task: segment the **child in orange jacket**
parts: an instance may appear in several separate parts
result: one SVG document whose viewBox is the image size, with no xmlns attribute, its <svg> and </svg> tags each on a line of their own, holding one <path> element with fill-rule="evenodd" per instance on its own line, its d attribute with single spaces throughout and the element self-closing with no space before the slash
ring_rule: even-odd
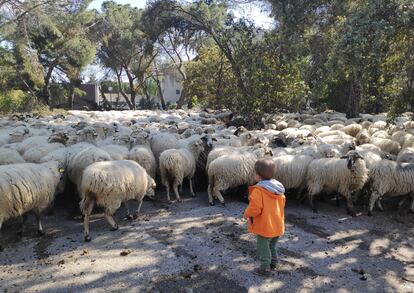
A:
<svg viewBox="0 0 414 293">
<path fill-rule="evenodd" d="M 263 159 L 257 161 L 255 165 L 255 179 L 259 183 L 249 187 L 249 204 L 245 211 L 244 216 L 248 221 L 248 231 L 257 235 L 257 250 L 261 263 L 261 267 L 254 273 L 265 276 L 270 276 L 270 270 L 276 268 L 277 260 L 277 250 L 276 246 L 279 236 L 283 235 L 285 230 L 284 219 L 285 195 L 284 197 L 285 188 L 279 181 L 272 179 L 275 166 L 272 159 Z"/>
</svg>

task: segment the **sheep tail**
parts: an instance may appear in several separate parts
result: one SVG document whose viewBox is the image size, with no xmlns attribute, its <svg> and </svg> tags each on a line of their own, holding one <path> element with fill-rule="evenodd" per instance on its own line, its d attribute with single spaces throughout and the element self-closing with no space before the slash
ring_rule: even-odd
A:
<svg viewBox="0 0 414 293">
<path fill-rule="evenodd" d="M 83 214 L 86 214 L 88 210 L 92 205 L 92 208 L 96 201 L 96 194 L 90 191 L 86 191 L 82 197 L 82 198 L 79 204 L 80 206 L 80 208 Z"/>
</svg>

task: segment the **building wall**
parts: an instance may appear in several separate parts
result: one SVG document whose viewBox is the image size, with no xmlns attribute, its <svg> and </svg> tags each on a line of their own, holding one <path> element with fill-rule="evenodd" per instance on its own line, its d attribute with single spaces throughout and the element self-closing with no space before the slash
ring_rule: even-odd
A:
<svg viewBox="0 0 414 293">
<path fill-rule="evenodd" d="M 167 103 L 176 103 L 180 97 L 183 85 L 182 86 L 181 78 L 178 74 L 173 72 L 174 73 L 168 73 L 161 77 L 161 87 L 166 104 Z"/>
</svg>

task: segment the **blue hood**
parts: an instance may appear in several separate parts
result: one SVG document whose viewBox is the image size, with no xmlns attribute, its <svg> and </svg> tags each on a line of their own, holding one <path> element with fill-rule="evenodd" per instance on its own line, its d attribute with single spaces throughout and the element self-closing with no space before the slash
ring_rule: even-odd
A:
<svg viewBox="0 0 414 293">
<path fill-rule="evenodd" d="M 269 179 L 271 180 L 263 180 L 257 183 L 257 187 L 258 186 L 262 187 L 271 192 L 274 194 L 283 194 L 285 193 L 285 189 L 282 183 L 274 179 Z"/>
</svg>

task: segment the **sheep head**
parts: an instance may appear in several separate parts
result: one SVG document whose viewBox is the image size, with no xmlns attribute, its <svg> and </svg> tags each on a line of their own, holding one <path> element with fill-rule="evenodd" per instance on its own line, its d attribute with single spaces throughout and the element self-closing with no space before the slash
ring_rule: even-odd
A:
<svg viewBox="0 0 414 293">
<path fill-rule="evenodd" d="M 151 176 L 147 174 L 147 184 L 146 197 L 147 195 L 150 199 L 154 200 L 155 196 L 155 194 L 156 184 L 154 180 Z"/>
<path fill-rule="evenodd" d="M 364 159 L 358 152 L 354 151 L 350 151 L 344 156 L 340 158 L 343 159 L 347 159 L 347 168 L 351 170 L 357 160 L 362 159 L 362 160 Z"/>
</svg>

